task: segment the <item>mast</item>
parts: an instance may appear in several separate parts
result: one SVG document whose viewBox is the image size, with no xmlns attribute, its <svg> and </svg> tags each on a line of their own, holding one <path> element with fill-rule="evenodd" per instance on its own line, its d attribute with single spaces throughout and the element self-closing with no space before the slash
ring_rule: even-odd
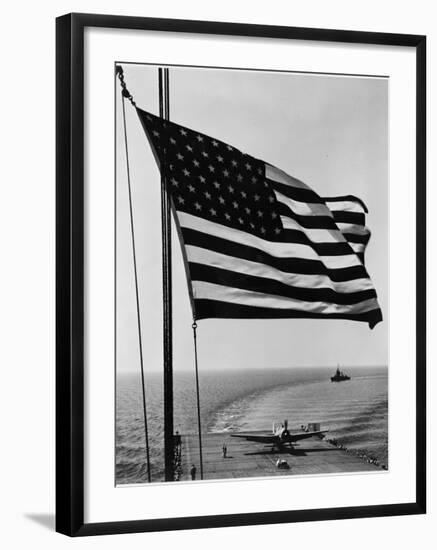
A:
<svg viewBox="0 0 437 550">
<path fill-rule="evenodd" d="M 166 187 L 165 177 L 161 176 L 161 207 L 162 229 L 162 262 L 163 284 L 163 360 L 164 374 L 163 378 L 164 392 L 164 444 L 165 466 L 165 481 L 174 481 L 174 448 L 173 387 L 172 342 L 172 321 L 171 316 L 172 312 L 171 259 L 171 202 Z M 170 116 L 169 99 L 169 68 L 158 68 L 159 90 L 159 115 L 168 121 Z"/>
</svg>

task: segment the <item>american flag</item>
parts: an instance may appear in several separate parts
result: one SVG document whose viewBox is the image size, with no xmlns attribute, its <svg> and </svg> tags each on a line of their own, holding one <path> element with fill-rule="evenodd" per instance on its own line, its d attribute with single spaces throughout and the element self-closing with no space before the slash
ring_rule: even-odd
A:
<svg viewBox="0 0 437 550">
<path fill-rule="evenodd" d="M 244 153 L 227 143 L 153 115 L 138 108 L 136 109 L 170 193 L 186 265 L 194 318 L 322 318 L 347 319 L 367 322 L 372 329 L 382 318 L 375 290 L 364 265 L 364 252 L 371 234 L 365 225 L 366 205 L 354 196 L 322 198 L 307 185 L 273 166 Z"/>
</svg>

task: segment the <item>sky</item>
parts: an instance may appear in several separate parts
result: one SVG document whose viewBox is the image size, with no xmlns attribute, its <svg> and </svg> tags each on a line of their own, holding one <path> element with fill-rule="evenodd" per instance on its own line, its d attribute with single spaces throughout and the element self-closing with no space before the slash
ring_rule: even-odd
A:
<svg viewBox="0 0 437 550">
<path fill-rule="evenodd" d="M 372 233 L 366 254 L 366 267 L 376 289 L 384 320 L 372 330 L 364 323 L 342 320 L 240 320 L 210 319 L 198 321 L 199 370 L 309 366 L 388 365 L 388 80 L 383 78 L 304 74 L 241 70 L 170 67 L 170 120 L 229 143 L 246 153 L 272 164 L 303 181 L 322 196 L 352 194 L 361 198 L 370 210 L 365 220 Z M 133 107 L 127 101 L 126 114 L 130 171 L 132 188 L 145 371 L 162 371 L 162 282 L 161 257 L 160 176 L 146 137 Z M 139 354 L 124 137 L 122 122 L 121 95 L 116 87 L 116 228 L 117 372 L 138 372 Z M 194 362 L 191 311 L 179 240 L 173 224 L 172 238 L 173 286 L 173 362 L 175 371 L 193 369 Z M 158 70 L 156 66 L 124 64 L 125 83 L 140 108 L 158 115 Z"/>
</svg>

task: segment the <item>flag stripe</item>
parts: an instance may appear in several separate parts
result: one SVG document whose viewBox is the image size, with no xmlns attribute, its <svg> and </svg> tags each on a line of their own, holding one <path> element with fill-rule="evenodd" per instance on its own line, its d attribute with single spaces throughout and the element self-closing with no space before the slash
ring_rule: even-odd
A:
<svg viewBox="0 0 437 550">
<path fill-rule="evenodd" d="M 290 186 L 268 178 L 266 180 L 273 188 L 277 192 L 281 193 L 294 200 L 300 202 L 307 202 L 311 203 L 324 204 L 325 201 L 316 193 L 310 189 L 298 187 Z"/>
<path fill-rule="evenodd" d="M 283 296 L 277 296 L 266 293 L 226 286 L 203 281 L 193 281 L 194 300 L 201 299 L 213 299 L 237 304 L 278 309 L 295 309 L 299 311 L 316 312 L 323 312 L 327 314 L 343 314 L 352 311 L 356 313 L 364 313 L 379 307 L 375 297 L 352 305 L 342 305 L 329 302 L 319 301 L 311 302 Z"/>
<path fill-rule="evenodd" d="M 323 201 L 327 203 L 335 203 L 341 201 L 345 201 L 349 203 L 357 203 L 361 206 L 362 210 L 366 213 L 368 213 L 368 209 L 365 203 L 359 198 L 355 196 L 351 195 L 342 195 L 344 196 L 330 197 L 323 197 Z M 334 205 L 333 204 L 335 210 L 335 204 Z"/>
<path fill-rule="evenodd" d="M 370 237 L 370 233 L 367 227 L 349 223 L 342 223 L 338 222 L 337 226 L 343 234 L 344 235 L 348 234 L 352 234 L 365 237 L 367 236 Z"/>
<path fill-rule="evenodd" d="M 341 314 L 303 311 L 299 311 L 294 309 L 276 309 L 265 307 L 255 307 L 246 305 L 231 303 L 224 300 L 220 301 L 209 299 L 198 299 L 195 301 L 196 307 L 196 315 L 198 320 L 209 318 L 230 318 L 239 319 L 243 318 L 262 319 L 294 318 L 305 319 L 346 319 L 356 321 L 367 322 L 371 328 L 383 319 L 379 307 L 367 312 L 357 314 L 352 311 L 350 312 Z"/>
<path fill-rule="evenodd" d="M 333 269 L 329 269 L 319 260 L 307 260 L 299 258 L 289 257 L 275 257 L 259 249 L 230 240 L 217 237 L 187 228 L 181 228 L 185 244 L 215 251 L 219 253 L 225 251 L 228 255 L 247 260 L 265 264 L 284 272 L 291 273 L 314 275 L 322 274 L 328 276 L 333 282 L 342 282 L 350 280 L 368 278 L 367 272 L 360 262 L 355 266 L 345 268 Z"/>
<path fill-rule="evenodd" d="M 285 184 L 285 185 L 306 190 L 311 191 L 313 190 L 306 184 L 300 180 L 291 176 L 282 170 L 272 165 L 265 163 L 265 177 L 269 180 L 276 182 Z"/>
<path fill-rule="evenodd" d="M 303 202 L 297 201 L 275 190 L 276 199 L 287 206 L 294 213 L 300 216 L 325 216 L 331 218 L 333 217 L 331 212 L 325 204 L 308 202 Z"/>
<path fill-rule="evenodd" d="M 364 245 L 360 243 L 350 243 L 350 247 L 354 250 L 355 253 L 360 254 L 364 254 L 365 248 L 366 248 L 365 245 Z"/>
<path fill-rule="evenodd" d="M 342 211 L 332 211 L 333 217 L 336 223 L 348 223 L 353 224 L 364 227 L 365 225 L 365 214 L 361 213 Z"/>
<path fill-rule="evenodd" d="M 266 276 L 259 277 L 219 268 L 191 262 L 189 264 L 190 273 L 193 283 L 201 281 L 255 292 L 257 293 L 276 296 L 280 296 L 296 300 L 312 302 L 322 302 L 331 303 L 339 305 L 356 305 L 376 297 L 376 293 L 373 289 L 361 290 L 345 294 L 339 293 L 330 288 L 307 288 L 292 286 L 270 278 Z"/>
<path fill-rule="evenodd" d="M 288 242 L 275 242 L 267 241 L 261 238 L 243 231 L 239 231 L 184 212 L 179 212 L 179 218 L 181 227 L 197 230 L 217 237 L 255 248 L 277 258 L 294 258 L 318 261 L 322 262 L 328 269 L 338 269 L 362 265 L 354 253 L 340 256 L 320 256 L 309 246 L 298 243 Z"/>
<path fill-rule="evenodd" d="M 371 234 L 369 230 L 364 234 L 354 234 L 346 232 L 342 234 L 348 242 L 351 243 L 358 243 L 362 244 L 366 246 L 370 238 Z"/>
<path fill-rule="evenodd" d="M 265 277 L 276 280 L 288 285 L 304 288 L 330 288 L 338 293 L 352 293 L 362 290 L 374 289 L 369 278 L 365 278 L 342 281 L 334 281 L 326 275 L 318 274 L 304 274 L 292 272 L 285 272 L 262 262 L 253 261 L 204 248 L 191 245 L 186 245 L 186 251 L 188 262 L 207 265 L 241 273 L 261 277 Z"/>
<path fill-rule="evenodd" d="M 339 242 L 317 243 L 312 242 L 305 232 L 293 229 L 284 229 L 281 234 L 277 236 L 277 241 L 291 242 L 305 244 L 312 247 L 319 256 L 335 256 L 351 254 L 351 250 L 352 246 L 343 239 Z"/>
<path fill-rule="evenodd" d="M 328 207 L 332 212 L 336 212 L 345 211 L 353 213 L 365 214 L 365 211 L 363 207 L 360 203 L 349 201 L 325 201 Z"/>
</svg>

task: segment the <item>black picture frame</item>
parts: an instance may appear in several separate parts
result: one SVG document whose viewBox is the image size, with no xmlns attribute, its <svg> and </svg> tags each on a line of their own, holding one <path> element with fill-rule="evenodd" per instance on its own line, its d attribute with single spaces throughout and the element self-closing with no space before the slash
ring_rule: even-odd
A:
<svg viewBox="0 0 437 550">
<path fill-rule="evenodd" d="M 417 514 L 426 513 L 426 386 L 425 371 L 426 349 L 426 233 L 425 183 L 426 141 L 426 36 L 291 27 L 87 14 L 69 14 L 56 19 L 56 122 L 57 144 L 56 148 L 57 212 L 56 270 L 57 278 L 56 301 L 56 397 L 56 531 L 71 536 L 77 536 L 249 525 Z M 414 502 L 369 506 L 189 517 L 181 517 L 100 523 L 84 523 L 84 31 L 86 27 L 145 30 L 221 35 L 399 46 L 414 48 L 416 53 L 416 220 L 416 343 L 416 498 Z"/>
</svg>

